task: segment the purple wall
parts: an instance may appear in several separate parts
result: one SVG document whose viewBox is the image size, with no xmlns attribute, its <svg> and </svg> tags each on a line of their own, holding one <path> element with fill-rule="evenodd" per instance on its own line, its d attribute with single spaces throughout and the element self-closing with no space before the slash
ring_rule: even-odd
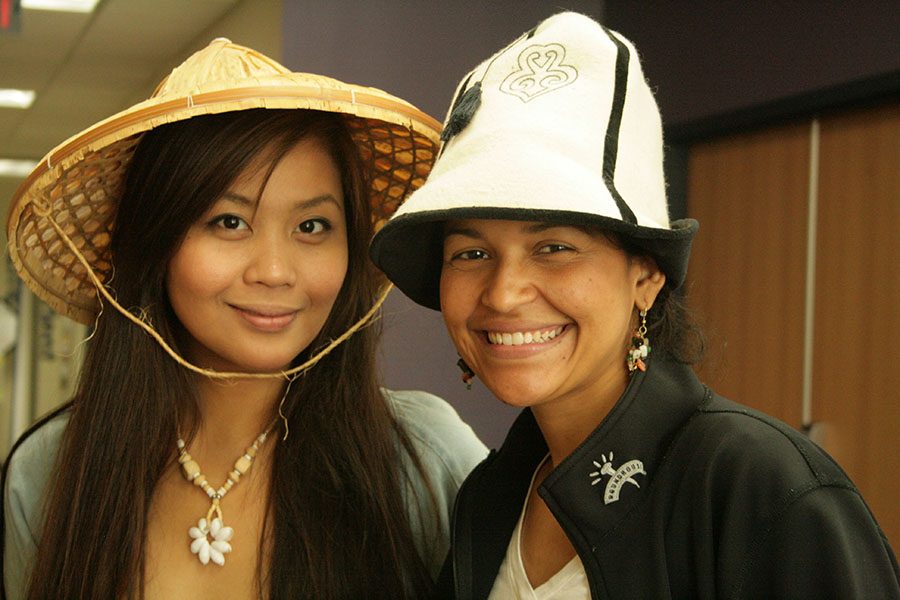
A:
<svg viewBox="0 0 900 600">
<path fill-rule="evenodd" d="M 890 74 L 900 75 L 900 4 L 895 0 L 809 0 L 750 2 L 743 0 L 698 1 L 694 2 L 606 0 L 605 15 L 608 25 L 632 40 L 640 51 L 647 78 L 655 88 L 664 122 L 668 127 L 819 91 L 859 80 Z"/>
<path fill-rule="evenodd" d="M 551 2 L 539 0 L 284 0 L 284 44 L 283 63 L 293 69 L 321 73 L 354 83 L 382 88 L 409 101 L 442 121 L 453 93 L 462 76 L 473 67 L 546 17 L 565 9 L 575 10 L 600 19 L 604 0 L 562 0 Z"/>
<path fill-rule="evenodd" d="M 634 41 L 641 52 L 646 74 L 656 92 L 667 126 L 701 119 L 889 72 L 900 72 L 900 11 L 895 0 L 854 2 L 824 0 L 787 2 L 697 1 L 689 3 L 622 0 L 567 1 L 525 0 L 284 0 L 284 63 L 292 69 L 321 73 L 347 81 L 382 88 L 402 97 L 442 120 L 459 79 L 470 69 L 546 16 L 568 7 L 602 20 Z M 424 389 L 447 398 L 490 446 L 498 445 L 516 412 L 494 400 L 479 383 L 466 392 L 455 366 L 456 354 L 446 335 L 439 314 L 417 306 L 395 291 L 386 304 L 382 368 L 389 387 Z"/>
</svg>

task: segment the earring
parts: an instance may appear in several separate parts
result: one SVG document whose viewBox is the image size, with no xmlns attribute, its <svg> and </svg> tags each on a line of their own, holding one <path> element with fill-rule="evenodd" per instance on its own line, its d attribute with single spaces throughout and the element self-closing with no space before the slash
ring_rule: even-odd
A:
<svg viewBox="0 0 900 600">
<path fill-rule="evenodd" d="M 647 332 L 646 321 L 647 309 L 642 309 L 639 314 L 641 319 L 641 322 L 632 335 L 631 346 L 627 354 L 626 361 L 629 372 L 633 373 L 636 370 L 646 371 L 646 365 L 643 359 L 647 357 L 651 349 L 649 342 L 646 336 Z"/>
<path fill-rule="evenodd" d="M 461 369 L 462 373 L 461 378 L 465 385 L 468 390 L 470 390 L 473 384 L 471 383 L 475 376 L 475 374 L 465 361 L 461 356 L 457 362 L 457 366 Z"/>
</svg>

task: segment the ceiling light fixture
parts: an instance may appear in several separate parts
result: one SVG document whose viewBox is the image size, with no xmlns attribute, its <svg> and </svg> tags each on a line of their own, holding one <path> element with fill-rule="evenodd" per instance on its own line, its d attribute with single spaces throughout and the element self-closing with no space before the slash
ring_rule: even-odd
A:
<svg viewBox="0 0 900 600">
<path fill-rule="evenodd" d="M 33 160 L 11 159 L 4 159 L 0 158 L 0 177 L 12 177 L 25 178 L 36 166 L 38 162 Z"/>
<path fill-rule="evenodd" d="M 99 0 L 21 0 L 21 6 L 23 9 L 46 10 L 87 13 L 92 12 L 97 4 Z"/>
<path fill-rule="evenodd" d="M 7 89 L 0 89 L 0 107 L 15 108 L 26 109 L 30 107 L 34 100 L 35 96 L 35 90 Z"/>
</svg>

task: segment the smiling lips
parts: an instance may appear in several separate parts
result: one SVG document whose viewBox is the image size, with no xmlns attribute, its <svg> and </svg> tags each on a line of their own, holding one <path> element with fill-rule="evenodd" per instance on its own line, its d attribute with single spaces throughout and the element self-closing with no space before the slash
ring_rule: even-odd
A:
<svg viewBox="0 0 900 600">
<path fill-rule="evenodd" d="M 254 308 L 231 305 L 241 317 L 254 327 L 260 330 L 268 332 L 276 332 L 282 330 L 294 320 L 299 311 L 279 308 Z"/>
<path fill-rule="evenodd" d="M 518 346 L 526 344 L 543 344 L 553 339 L 560 334 L 564 330 L 565 326 L 559 326 L 543 331 L 539 330 L 535 331 L 517 332 L 496 332 L 488 331 L 486 332 L 488 340 L 492 345 L 514 346 Z"/>
</svg>

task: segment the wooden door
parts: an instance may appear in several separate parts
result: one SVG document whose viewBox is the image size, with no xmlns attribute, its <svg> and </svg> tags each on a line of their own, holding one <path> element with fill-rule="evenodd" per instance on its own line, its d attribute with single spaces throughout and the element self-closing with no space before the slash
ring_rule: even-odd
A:
<svg viewBox="0 0 900 600">
<path fill-rule="evenodd" d="M 690 151 L 688 185 L 688 213 L 700 222 L 689 269 L 688 295 L 709 337 L 708 357 L 699 370 L 701 377 L 722 395 L 753 406 L 798 428 L 801 424 L 801 379 L 809 156 L 809 126 L 803 123 L 728 137 L 693 146 Z"/>
<path fill-rule="evenodd" d="M 823 444 L 855 481 L 895 548 L 900 548 L 900 361 L 900 103 L 822 119 L 819 178 L 812 395 L 813 421 L 824 428 Z"/>
<path fill-rule="evenodd" d="M 709 357 L 699 370 L 701 377 L 722 394 L 770 414 L 798 428 L 811 424 L 813 438 L 833 455 L 858 486 L 895 548 L 900 546 L 900 390 L 900 104 L 851 111 L 694 144 L 689 154 L 688 213 L 701 221 L 689 271 L 689 297 L 711 337 Z"/>
</svg>

